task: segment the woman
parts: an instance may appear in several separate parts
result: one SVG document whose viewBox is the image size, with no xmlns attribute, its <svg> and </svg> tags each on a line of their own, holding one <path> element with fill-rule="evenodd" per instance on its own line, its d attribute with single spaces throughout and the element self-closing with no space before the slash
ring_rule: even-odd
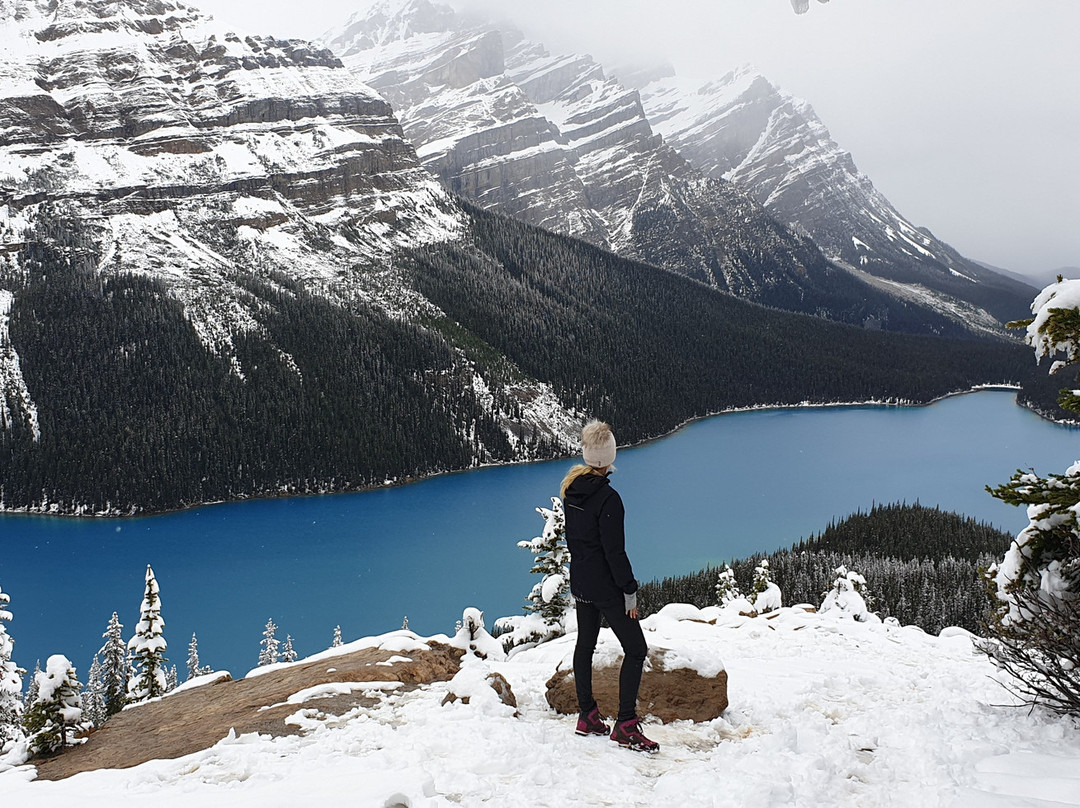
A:
<svg viewBox="0 0 1080 808">
<path fill-rule="evenodd" d="M 563 480 L 561 492 L 565 507 L 565 531 L 570 557 L 570 586 L 576 605 L 578 631 L 574 659 L 574 672 L 580 713 L 576 731 L 578 735 L 607 734 L 608 728 L 602 719 L 592 692 L 592 660 L 603 616 L 622 644 L 624 656 L 619 683 L 620 698 L 619 713 L 610 737 L 624 747 L 655 753 L 660 746 L 643 735 L 636 712 L 636 703 L 647 647 L 638 619 L 636 596 L 638 585 L 625 551 L 623 502 L 608 480 L 616 455 L 616 443 L 610 427 L 605 423 L 593 420 L 582 430 L 583 464 L 574 466 Z"/>
</svg>

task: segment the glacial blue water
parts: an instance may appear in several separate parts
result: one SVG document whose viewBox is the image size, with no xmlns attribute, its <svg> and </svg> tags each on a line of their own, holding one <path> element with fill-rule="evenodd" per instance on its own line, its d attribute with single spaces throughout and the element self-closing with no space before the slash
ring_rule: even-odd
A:
<svg viewBox="0 0 1080 808">
<path fill-rule="evenodd" d="M 117 611 L 128 637 L 137 621 L 146 563 L 153 565 L 160 587 L 170 658 L 184 672 L 188 642 L 196 631 L 202 663 L 240 675 L 256 665 L 263 626 L 273 617 L 281 642 L 290 634 L 301 657 L 326 648 L 338 624 L 346 640 L 400 628 L 407 615 L 410 628 L 422 634 L 451 633 L 463 608 L 476 605 L 489 619 L 518 612 L 532 583 L 530 554 L 515 545 L 538 534 L 544 523 L 533 508 L 550 503 L 569 460 L 451 474 L 402 487 L 352 494 L 220 504 L 162 516 L 104 520 L 0 515 L 0 588 L 11 596 L 14 659 L 26 669 L 55 652 L 69 656 L 83 679 L 112 611 Z M 1080 456 L 1080 431 L 1048 423 L 1016 405 L 1011 392 L 991 391 L 950 398 L 922 408 L 868 406 L 753 411 L 700 420 L 661 440 L 619 452 L 612 481 L 626 503 L 628 551 L 640 581 L 691 571 L 705 565 L 787 546 L 855 510 L 902 500 L 963 512 L 1015 532 L 1027 524 L 1023 512 L 990 498 L 983 485 L 1004 482 L 1017 467 L 1060 472 Z"/>
</svg>

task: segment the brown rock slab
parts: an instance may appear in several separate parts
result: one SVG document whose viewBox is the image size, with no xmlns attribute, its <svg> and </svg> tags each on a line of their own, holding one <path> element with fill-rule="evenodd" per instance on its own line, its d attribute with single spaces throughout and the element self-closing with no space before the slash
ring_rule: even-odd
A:
<svg viewBox="0 0 1080 808">
<path fill-rule="evenodd" d="M 458 672 L 461 650 L 433 642 L 429 650 L 398 652 L 369 648 L 311 662 L 299 663 L 241 680 L 221 680 L 125 710 L 111 717 L 102 728 L 91 733 L 84 744 L 68 748 L 51 757 L 30 760 L 37 768 L 39 779 L 58 780 L 80 772 L 103 768 L 128 768 L 153 759 L 170 759 L 206 749 L 226 737 L 232 728 L 239 735 L 254 732 L 276 736 L 300 733 L 298 727 L 284 723 L 286 718 L 306 706 L 337 716 L 357 706 L 374 706 L 378 700 L 361 692 L 324 699 L 315 699 L 303 704 L 283 704 L 293 693 L 322 684 L 335 682 L 400 681 L 404 686 L 394 692 L 406 691 L 432 682 L 449 680 Z M 394 656 L 408 656 L 409 662 L 398 660 L 389 665 L 382 664 Z"/>
<path fill-rule="evenodd" d="M 719 717 L 728 705 L 726 670 L 711 678 L 703 677 L 696 671 L 685 668 L 667 669 L 665 662 L 665 652 L 661 649 L 652 649 L 650 653 L 639 691 L 638 711 L 641 716 L 650 715 L 665 723 L 680 720 L 700 722 L 709 721 Z M 602 715 L 612 717 L 618 715 L 620 656 L 614 664 L 593 666 L 593 692 Z M 547 682 L 547 701 L 559 714 L 577 714 L 578 709 L 573 668 L 560 668 Z"/>
</svg>

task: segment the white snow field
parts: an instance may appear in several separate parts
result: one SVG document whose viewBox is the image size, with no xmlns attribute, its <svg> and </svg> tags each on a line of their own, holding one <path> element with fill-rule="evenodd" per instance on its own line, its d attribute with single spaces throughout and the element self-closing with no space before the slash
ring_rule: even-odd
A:
<svg viewBox="0 0 1080 808">
<path fill-rule="evenodd" d="M 730 705 L 722 718 L 703 724 L 646 722 L 645 732 L 663 746 L 655 756 L 624 750 L 603 737 L 576 737 L 573 717 L 555 715 L 544 699 L 544 682 L 573 649 L 573 634 L 494 663 L 471 658 L 455 680 L 405 693 L 383 689 L 380 705 L 338 718 L 319 717 L 316 701 L 307 701 L 292 718 L 309 730 L 304 736 L 273 738 L 255 735 L 229 736 L 208 750 L 179 759 L 154 761 L 130 769 L 89 772 L 58 782 L 36 782 L 29 765 L 0 773 L 0 806 L 232 806 L 356 806 L 426 808 L 441 806 L 861 806 L 959 806 L 977 808 L 1080 805 L 1080 722 L 1011 705 L 986 657 L 973 649 L 971 635 L 954 628 L 935 638 L 915 629 L 789 608 L 751 619 L 715 608 L 700 610 L 680 604 L 642 621 L 651 643 L 676 649 L 685 663 L 705 671 L 728 670 Z M 519 717 L 481 682 L 489 666 L 508 678 L 519 701 Z M 615 639 L 605 629 L 598 656 L 616 653 Z M 439 706 L 450 688 L 472 700 Z M 399 634 L 404 647 L 416 636 L 406 631 Z M 331 650 L 339 654 L 366 640 Z"/>
</svg>

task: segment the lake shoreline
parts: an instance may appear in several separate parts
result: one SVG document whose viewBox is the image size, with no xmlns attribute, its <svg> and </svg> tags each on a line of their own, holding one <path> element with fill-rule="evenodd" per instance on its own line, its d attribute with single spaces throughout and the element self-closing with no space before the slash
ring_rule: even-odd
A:
<svg viewBox="0 0 1080 808">
<path fill-rule="evenodd" d="M 577 455 L 566 455 L 548 458 L 484 464 L 468 468 L 442 471 L 420 477 L 401 480 L 377 485 L 312 492 L 268 492 L 220 500 L 205 501 L 163 510 L 143 509 L 136 511 L 119 511 L 83 513 L 69 511 L 26 508 L 6 508 L 0 505 L 0 516 L 96 521 L 101 520 L 133 521 L 144 518 L 183 513 L 197 509 L 232 503 L 331 496 L 394 489 L 442 477 L 475 471 L 487 468 L 517 466 L 571 460 Z M 637 443 L 624 445 L 618 448 L 627 449 L 645 446 L 668 438 L 689 426 L 700 421 L 725 415 L 752 412 L 869 407 L 880 408 L 915 408 L 926 407 L 951 398 L 983 392 L 1002 391 L 1021 392 L 1022 386 L 1004 383 L 976 385 L 970 388 L 947 393 L 925 402 L 906 400 L 877 400 L 815 403 L 806 401 L 798 404 L 765 404 L 726 408 L 687 419 L 665 433 L 648 438 Z M 1061 426 L 1076 427 L 1080 424 L 1059 422 L 1015 400 L 1015 404 L 1050 422 Z"/>
</svg>

